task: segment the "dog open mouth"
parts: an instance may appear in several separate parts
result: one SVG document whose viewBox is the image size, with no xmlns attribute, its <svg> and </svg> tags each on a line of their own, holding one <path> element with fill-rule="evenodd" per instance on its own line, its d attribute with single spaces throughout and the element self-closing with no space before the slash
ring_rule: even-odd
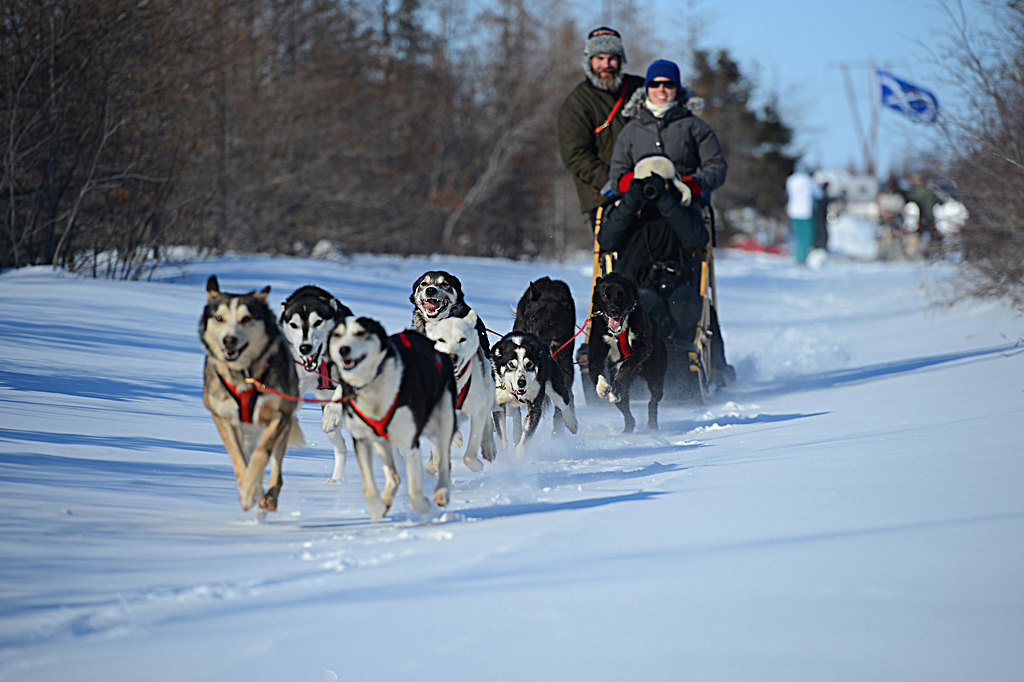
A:
<svg viewBox="0 0 1024 682">
<path fill-rule="evenodd" d="M 222 348 L 222 350 L 225 361 L 230 362 L 237 360 L 248 346 L 248 342 L 240 347 L 230 348 Z"/>
<path fill-rule="evenodd" d="M 315 353 L 308 355 L 302 356 L 301 364 L 307 372 L 316 372 L 319 368 L 319 362 L 321 351 L 321 349 L 317 349 Z"/>
<path fill-rule="evenodd" d="M 420 306 L 428 317 L 432 318 L 437 316 L 447 308 L 449 304 L 447 299 L 428 298 L 426 299 L 421 299 Z"/>
<path fill-rule="evenodd" d="M 616 318 L 608 316 L 607 319 L 607 326 L 609 331 L 616 335 L 622 332 L 622 318 Z"/>
<path fill-rule="evenodd" d="M 352 370 L 362 362 L 366 358 L 366 354 L 357 357 L 347 358 L 342 358 L 342 366 L 344 370 Z"/>
</svg>

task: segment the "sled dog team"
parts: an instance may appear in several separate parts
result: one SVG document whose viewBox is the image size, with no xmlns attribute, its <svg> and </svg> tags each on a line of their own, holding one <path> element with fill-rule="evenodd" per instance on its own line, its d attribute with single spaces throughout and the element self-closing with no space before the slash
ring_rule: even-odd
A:
<svg viewBox="0 0 1024 682">
<path fill-rule="evenodd" d="M 545 277 L 531 283 L 517 305 L 514 330 L 490 346 L 484 321 L 466 303 L 459 278 L 446 271 L 427 271 L 413 283 L 410 301 L 413 305 L 412 328 L 389 335 L 378 321 L 358 315 L 322 287 L 306 285 L 289 294 L 276 318 L 267 301 L 270 287 L 242 294 L 223 293 L 215 276 L 210 276 L 198 332 L 205 351 L 203 401 L 211 414 L 233 464 L 242 509 L 276 510 L 283 479 L 281 467 L 286 449 L 305 444 L 296 417 L 306 394 L 322 406 L 322 426 L 334 450 L 332 482 L 343 478 L 347 450 L 341 427 L 350 433 L 371 521 L 379 521 L 392 505 L 400 480 L 394 457 L 396 447 L 404 457 L 410 507 L 420 514 L 431 507 L 423 491 L 423 469 L 437 477 L 432 501 L 446 507 L 450 494 L 450 449 L 466 445 L 462 463 L 477 472 L 501 450 L 513 447 L 520 457 L 550 404 L 555 432 L 578 431 L 572 393 L 575 306 L 567 284 Z M 648 427 L 656 429 L 665 371 L 665 350 L 637 303 L 636 285 L 614 272 L 599 281 L 594 291 L 594 323 L 590 337 L 591 377 L 600 396 L 615 404 L 623 414 L 626 432 L 636 424 L 629 410 L 629 384 L 634 376 L 643 376 L 649 388 Z M 374 451 L 382 460 L 386 482 L 380 492 L 372 468 Z M 424 468 L 420 439 L 429 443 L 430 457 Z M 267 465 L 271 466 L 268 490 L 262 489 Z"/>
</svg>

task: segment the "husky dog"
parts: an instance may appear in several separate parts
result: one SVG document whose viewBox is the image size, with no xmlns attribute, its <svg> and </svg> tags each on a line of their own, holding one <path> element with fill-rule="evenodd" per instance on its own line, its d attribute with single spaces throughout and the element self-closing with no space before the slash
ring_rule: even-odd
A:
<svg viewBox="0 0 1024 682">
<path fill-rule="evenodd" d="M 509 415 L 513 416 L 513 438 L 516 442 L 516 455 L 520 457 L 524 454 L 526 444 L 536 430 L 542 416 L 545 405 L 549 402 L 561 417 L 569 431 L 576 434 L 577 427 L 572 394 L 567 385 L 565 376 L 550 357 L 547 344 L 530 332 L 513 331 L 505 336 L 492 348 L 491 363 L 496 385 L 496 400 L 501 410 L 496 417 L 495 424 L 503 447 L 507 447 L 506 422 Z M 522 404 L 528 408 L 525 423 L 520 420 Z"/>
<path fill-rule="evenodd" d="M 596 280 L 592 304 L 593 314 L 589 346 L 589 369 L 597 394 L 615 404 L 624 417 L 624 433 L 633 431 L 636 425 L 629 406 L 629 387 L 638 374 L 646 381 L 650 396 L 648 407 L 648 429 L 658 430 L 658 405 L 663 396 L 665 376 L 667 367 L 667 352 L 663 339 L 653 331 L 651 323 L 639 300 L 636 284 L 629 278 L 616 271 Z"/>
<path fill-rule="evenodd" d="M 454 275 L 445 271 L 426 271 L 413 283 L 410 301 L 414 306 L 412 322 L 414 329 L 425 334 L 429 324 L 452 316 L 463 318 L 469 313 L 470 307 L 466 304 L 460 280 Z M 490 350 L 486 327 L 478 317 L 475 327 L 480 340 L 480 347 L 487 358 L 490 354 Z"/>
<path fill-rule="evenodd" d="M 483 465 L 477 455 L 478 450 L 488 462 L 493 461 L 496 453 L 493 437 L 493 426 L 492 413 L 495 409 L 495 384 L 490 365 L 479 347 L 479 342 L 475 327 L 477 316 L 473 309 L 465 318 L 449 317 L 427 326 L 427 335 L 434 343 L 434 349 L 451 357 L 456 381 L 456 411 L 469 418 L 470 433 L 463 461 L 473 471 L 482 471 Z M 427 468 L 433 474 L 433 462 Z"/>
<path fill-rule="evenodd" d="M 331 399 L 335 387 L 329 377 L 327 342 L 330 334 L 336 324 L 345 318 L 352 315 L 352 311 L 331 294 L 318 286 L 306 285 L 295 290 L 281 305 L 279 324 L 296 364 L 299 383 L 298 395 L 305 395 L 311 391 L 317 399 L 325 401 Z M 344 481 L 344 469 L 347 452 L 345 440 L 339 428 L 326 433 L 334 451 L 334 470 L 328 482 Z"/>
<path fill-rule="evenodd" d="M 531 283 L 518 302 L 513 330 L 530 332 L 549 344 L 549 348 L 557 366 L 562 370 L 566 377 L 568 387 L 571 392 L 574 379 L 573 358 L 575 327 L 575 304 L 568 285 L 564 281 L 552 279 L 546 276 Z M 562 424 L 562 420 L 557 417 L 554 421 L 556 432 Z"/>
<path fill-rule="evenodd" d="M 388 337 L 379 321 L 349 316 L 335 327 L 328 344 L 332 375 L 339 383 L 335 393 L 336 401 L 325 406 L 322 422 L 325 431 L 336 430 L 342 419 L 352 436 L 371 521 L 378 522 L 390 508 L 400 481 L 395 465 L 394 448 L 398 448 L 405 457 L 410 505 L 414 511 L 423 514 L 429 512 L 430 506 L 422 491 L 424 467 L 418 441 L 422 435 L 430 443 L 432 458 L 437 464 L 437 482 L 434 494 L 434 502 L 441 507 L 448 505 L 450 486 L 450 449 L 455 423 L 455 381 L 450 359 L 435 351 L 429 339 L 411 329 Z M 376 450 L 383 461 L 386 483 L 383 493 L 378 492 L 372 468 L 372 450 Z"/>
<path fill-rule="evenodd" d="M 221 293 L 216 276 L 210 276 L 206 288 L 206 304 L 200 320 L 199 333 L 205 352 L 203 402 L 211 413 L 233 465 L 242 509 L 248 511 L 256 502 L 264 510 L 275 512 L 283 480 L 281 468 L 287 446 L 301 447 L 303 440 L 296 418 L 298 402 L 286 398 L 298 395 L 298 381 L 293 361 L 267 303 L 270 287 L 244 294 Z M 271 463 L 270 487 L 264 494 L 263 479 L 267 463 Z"/>
</svg>

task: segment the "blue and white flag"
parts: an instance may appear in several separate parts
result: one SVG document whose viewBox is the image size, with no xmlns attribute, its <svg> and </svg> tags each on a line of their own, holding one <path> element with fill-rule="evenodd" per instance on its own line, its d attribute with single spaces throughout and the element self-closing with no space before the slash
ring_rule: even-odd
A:
<svg viewBox="0 0 1024 682">
<path fill-rule="evenodd" d="M 880 90 L 880 101 L 883 106 L 889 107 L 901 112 L 916 122 L 934 122 L 938 119 L 939 105 L 936 96 L 931 92 L 900 79 L 887 72 L 877 69 L 876 75 Z"/>
</svg>

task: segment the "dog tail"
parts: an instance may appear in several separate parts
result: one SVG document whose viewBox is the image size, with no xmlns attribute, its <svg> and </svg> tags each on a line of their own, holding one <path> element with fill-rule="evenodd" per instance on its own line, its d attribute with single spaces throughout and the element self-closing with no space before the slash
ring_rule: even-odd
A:
<svg viewBox="0 0 1024 682">
<path fill-rule="evenodd" d="M 292 424 L 287 445 L 289 449 L 301 449 L 306 447 L 307 443 L 304 435 L 298 422 L 297 418 L 294 418 Z"/>
</svg>

